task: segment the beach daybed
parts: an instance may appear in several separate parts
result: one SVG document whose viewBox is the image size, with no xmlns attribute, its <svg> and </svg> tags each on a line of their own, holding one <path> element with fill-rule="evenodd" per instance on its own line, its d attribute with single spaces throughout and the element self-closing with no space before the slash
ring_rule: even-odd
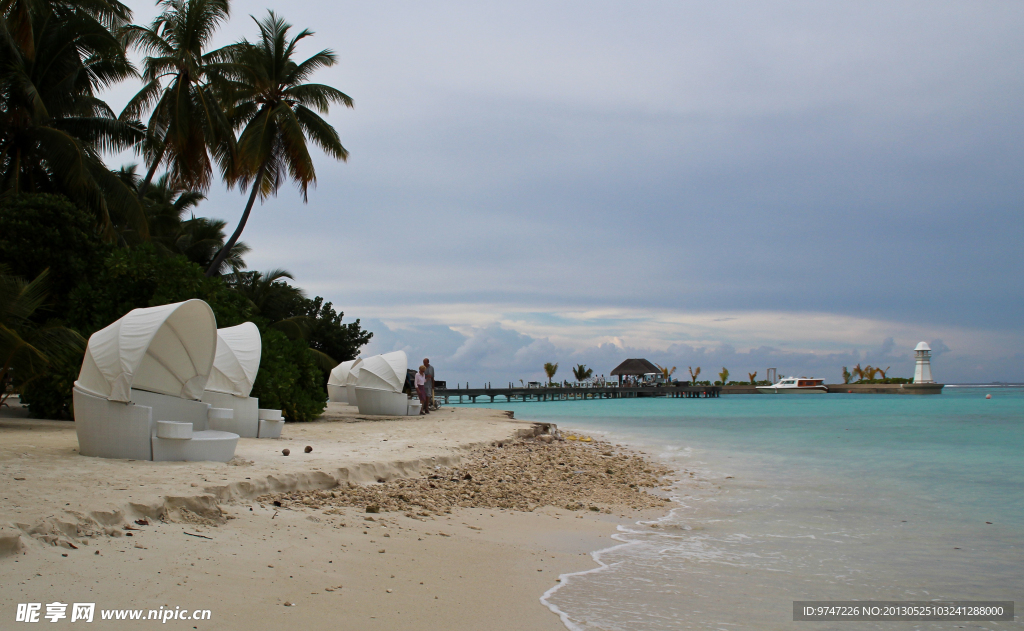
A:
<svg viewBox="0 0 1024 631">
<path fill-rule="evenodd" d="M 360 359 L 346 361 L 341 363 L 332 370 L 330 374 L 327 386 L 329 401 L 337 403 L 347 403 L 355 406 L 355 398 L 349 399 L 346 385 L 350 373 L 353 366 L 362 363 Z"/>
<path fill-rule="evenodd" d="M 357 402 L 355 389 L 358 381 L 358 376 L 361 371 L 362 359 L 357 359 L 350 367 L 345 381 L 346 401 L 350 405 L 357 406 Z"/>
<path fill-rule="evenodd" d="M 367 358 L 361 362 L 355 389 L 357 405 L 361 414 L 401 416 L 419 413 L 419 402 L 413 403 L 403 391 L 408 363 L 407 356 L 403 350 Z"/>
<path fill-rule="evenodd" d="M 217 330 L 217 347 L 213 367 L 200 400 L 217 408 L 233 410 L 233 417 L 212 419 L 208 429 L 232 432 L 248 438 L 279 438 L 284 420 L 261 420 L 258 399 L 249 396 L 256 378 L 260 364 L 262 345 L 261 337 L 257 326 L 250 321 L 237 326 Z"/>
<path fill-rule="evenodd" d="M 90 337 L 80 373 L 73 387 L 74 415 L 80 455 L 143 460 L 229 461 L 233 456 L 239 436 L 235 433 L 207 429 L 211 419 L 233 417 L 233 410 L 215 408 L 200 400 L 212 368 L 217 344 L 216 319 L 208 304 L 200 300 L 189 300 L 184 302 L 134 310 Z"/>
</svg>

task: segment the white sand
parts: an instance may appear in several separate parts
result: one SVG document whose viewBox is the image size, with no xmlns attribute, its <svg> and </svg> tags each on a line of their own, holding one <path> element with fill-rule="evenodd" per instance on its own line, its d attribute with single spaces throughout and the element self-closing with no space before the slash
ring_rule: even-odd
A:
<svg viewBox="0 0 1024 631">
<path fill-rule="evenodd" d="M 533 424 L 509 420 L 501 411 L 449 407 L 434 416 L 382 420 L 358 415 L 352 407 L 332 404 L 324 418 L 316 423 L 286 425 L 283 440 L 241 439 L 236 454 L 250 464 L 132 462 L 78 456 L 73 423 L 28 420 L 5 408 L 0 427 L 0 629 L 13 627 L 18 602 L 96 602 L 97 609 L 177 607 L 212 610 L 211 621 L 168 620 L 168 629 L 278 629 L 291 622 L 301 629 L 563 629 L 562 623 L 537 600 L 562 573 L 594 567 L 589 552 L 607 546 L 617 521 L 611 516 L 544 508 L 531 513 L 463 508 L 450 516 L 414 519 L 396 514 L 367 515 L 351 508 L 337 514 L 260 506 L 251 499 L 262 492 L 332 487 L 340 482 L 367 482 L 417 474 L 423 467 L 455 463 L 472 447 L 535 432 Z M 95 621 L 93 628 L 114 628 L 133 623 Z M 150 525 L 134 526 L 135 519 L 148 519 Z M 66 619 L 53 628 L 71 625 Z"/>
</svg>

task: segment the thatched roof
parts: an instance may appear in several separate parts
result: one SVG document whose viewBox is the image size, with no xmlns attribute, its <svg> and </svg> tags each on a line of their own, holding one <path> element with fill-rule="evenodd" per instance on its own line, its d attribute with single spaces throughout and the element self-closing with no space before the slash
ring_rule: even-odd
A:
<svg viewBox="0 0 1024 631">
<path fill-rule="evenodd" d="M 609 373 L 612 376 L 622 375 L 626 376 L 642 375 L 661 372 L 657 366 L 645 359 L 627 359 Z"/>
</svg>

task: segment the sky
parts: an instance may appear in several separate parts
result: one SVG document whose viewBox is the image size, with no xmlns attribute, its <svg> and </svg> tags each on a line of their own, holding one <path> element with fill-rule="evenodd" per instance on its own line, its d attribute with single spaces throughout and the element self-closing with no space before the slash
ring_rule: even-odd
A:
<svg viewBox="0 0 1024 631">
<path fill-rule="evenodd" d="M 320 295 L 375 334 L 364 355 L 405 349 L 413 366 L 428 355 L 441 379 L 473 386 L 541 379 L 543 362 L 559 362 L 558 378 L 572 379 L 570 367 L 581 362 L 604 375 L 627 357 L 645 357 L 688 377 L 687 367 L 701 367 L 706 378 L 727 367 L 735 380 L 775 366 L 780 374 L 840 379 L 843 365 L 891 366 L 889 376 L 913 376 L 913 348 L 922 339 L 933 345 L 933 376 L 945 383 L 1024 382 L 1024 216 L 1024 5 L 1017 1 L 703 2 L 277 2 L 236 0 L 216 45 L 255 35 L 253 20 L 272 8 L 297 27 L 316 31 L 298 50 L 302 58 L 328 47 L 338 54 L 338 64 L 314 77 L 351 95 L 355 109 L 335 108 L 327 117 L 352 155 L 345 164 L 320 155 L 308 204 L 291 184 L 255 208 L 243 235 L 252 269 L 286 268 L 310 295 Z M 198 213 L 237 223 L 246 197 L 215 184 Z M 126 82 L 104 96 L 117 109 L 138 86 Z M 153 4 L 129 2 L 138 23 L 148 23 L 158 11 Z"/>
</svg>

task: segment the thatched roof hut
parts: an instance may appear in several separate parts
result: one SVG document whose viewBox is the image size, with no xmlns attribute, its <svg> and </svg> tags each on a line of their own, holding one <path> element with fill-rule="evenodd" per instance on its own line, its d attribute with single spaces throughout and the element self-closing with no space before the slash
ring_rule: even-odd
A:
<svg viewBox="0 0 1024 631">
<path fill-rule="evenodd" d="M 619 383 L 621 384 L 623 376 L 641 376 L 656 373 L 661 373 L 661 371 L 657 366 L 645 359 L 639 358 L 632 358 L 624 361 L 618 366 L 610 372 L 610 375 L 619 377 Z"/>
</svg>

